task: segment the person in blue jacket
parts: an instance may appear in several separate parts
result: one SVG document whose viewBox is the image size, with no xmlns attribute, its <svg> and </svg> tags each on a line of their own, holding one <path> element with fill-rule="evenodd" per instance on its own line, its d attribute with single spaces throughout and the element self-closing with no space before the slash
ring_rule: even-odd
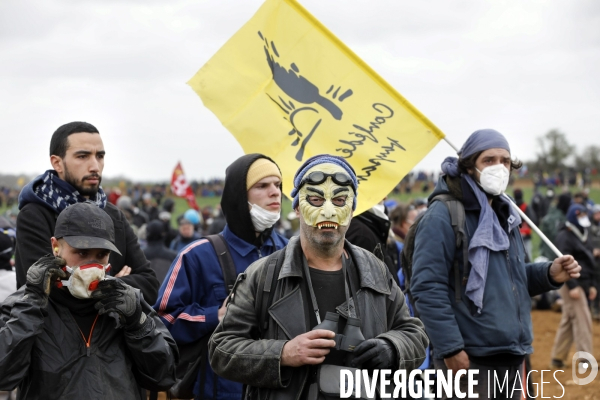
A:
<svg viewBox="0 0 600 400">
<path fill-rule="evenodd" d="M 287 240 L 272 229 L 280 215 L 282 196 L 282 183 L 281 172 L 273 160 L 261 154 L 247 154 L 234 161 L 227 169 L 221 204 L 227 223 L 221 234 L 227 243 L 238 274 L 243 272 L 255 261 L 285 247 Z M 221 268 L 214 247 L 205 239 L 200 239 L 182 249 L 173 263 L 159 291 L 158 299 L 154 307 L 178 344 L 192 343 L 213 332 L 226 311 L 225 302 L 227 293 Z M 196 380 L 194 392 L 197 399 L 203 390 L 203 399 L 242 399 L 242 384 L 218 377 L 208 365 L 205 376 Z M 201 380 L 205 385 L 200 387 Z"/>
<path fill-rule="evenodd" d="M 463 250 L 456 248 L 456 240 L 448 209 L 442 201 L 432 202 L 419 223 L 415 238 L 411 287 L 416 307 L 432 343 L 434 354 L 434 364 L 438 370 L 479 369 L 477 391 L 482 399 L 488 396 L 488 370 L 493 380 L 494 371 L 502 382 L 507 375 L 509 392 L 496 390 L 496 397 L 490 381 L 492 398 L 521 398 L 523 391 L 512 391 L 512 387 L 527 389 L 523 381 L 514 383 L 516 378 L 523 377 L 524 357 L 532 352 L 531 296 L 556 288 L 569 279 L 578 277 L 581 268 L 571 255 L 556 258 L 553 262 L 526 263 L 524 246 L 519 231 L 520 217 L 503 194 L 507 186 L 510 171 L 519 168 L 521 163 L 512 159 L 508 142 L 499 132 L 489 129 L 475 131 L 467 140 L 459 152 L 459 158 L 449 157 L 441 164 L 443 173 L 429 199 L 443 193 L 452 195 L 464 205 L 470 272 L 463 274 Z M 459 268 L 461 280 L 456 288 L 453 264 Z M 455 290 L 460 290 L 459 300 L 455 296 Z"/>
</svg>

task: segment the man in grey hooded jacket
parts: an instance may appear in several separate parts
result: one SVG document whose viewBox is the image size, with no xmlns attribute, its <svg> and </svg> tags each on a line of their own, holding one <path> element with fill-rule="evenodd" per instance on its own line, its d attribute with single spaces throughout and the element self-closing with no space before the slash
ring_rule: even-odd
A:
<svg viewBox="0 0 600 400">
<path fill-rule="evenodd" d="M 208 344 L 211 366 L 221 376 L 246 384 L 245 399 L 321 399 L 324 395 L 316 386 L 326 365 L 336 368 L 355 367 L 366 369 L 414 369 L 422 363 L 428 341 L 420 321 L 410 317 L 402 293 L 384 264 L 372 254 L 345 241 L 344 236 L 356 205 L 357 180 L 353 169 L 343 158 L 326 155 L 309 158 L 298 171 L 294 179 L 293 206 L 300 220 L 300 236 L 292 238 L 286 248 L 254 263 L 238 278 L 225 314 Z M 358 327 L 365 339 L 350 352 L 345 351 L 341 332 L 348 338 L 350 329 Z M 268 300 L 268 315 L 262 320 L 262 304 Z M 329 329 L 319 329 L 326 323 L 330 323 Z M 278 265 L 274 270 L 269 268 L 274 264 Z M 340 398 L 335 394 L 327 398 Z"/>
</svg>

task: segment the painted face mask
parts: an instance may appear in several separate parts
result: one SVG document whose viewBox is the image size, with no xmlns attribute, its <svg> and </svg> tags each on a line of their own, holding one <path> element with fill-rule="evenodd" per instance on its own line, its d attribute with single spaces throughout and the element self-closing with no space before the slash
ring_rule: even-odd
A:
<svg viewBox="0 0 600 400">
<path fill-rule="evenodd" d="M 99 282 L 105 278 L 107 272 L 111 268 L 110 264 L 104 265 L 97 263 L 90 263 L 75 267 L 71 267 L 67 266 L 63 268 L 65 271 L 70 273 L 69 279 L 65 281 L 62 281 L 62 286 L 66 286 L 71 294 L 75 297 L 81 299 L 86 299 L 91 297 L 91 293 L 95 290 Z"/>
<path fill-rule="evenodd" d="M 343 168 L 335 164 L 319 164 L 307 171 L 300 184 L 299 197 L 299 209 L 306 224 L 320 229 L 324 227 L 338 229 L 339 226 L 347 226 L 350 222 L 352 215 L 352 207 L 355 196 L 351 179 Z"/>
<path fill-rule="evenodd" d="M 480 173 L 480 185 L 484 191 L 491 195 L 496 196 L 502 193 L 506 190 L 508 183 L 510 174 L 507 168 L 501 164 L 498 164 L 484 168 L 483 171 L 476 170 Z"/>
</svg>

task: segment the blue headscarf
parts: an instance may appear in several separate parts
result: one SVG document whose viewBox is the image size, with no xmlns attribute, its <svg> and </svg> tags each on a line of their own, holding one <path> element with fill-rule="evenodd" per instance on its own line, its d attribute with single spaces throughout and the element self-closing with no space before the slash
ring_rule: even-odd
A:
<svg viewBox="0 0 600 400">
<path fill-rule="evenodd" d="M 477 307 L 480 313 L 483 306 L 483 298 L 489 263 L 489 251 L 505 251 L 510 247 L 509 237 L 500 224 L 497 216 L 490 205 L 486 194 L 468 174 L 463 174 L 464 178 L 471 188 L 476 197 L 481 209 L 478 224 L 469 244 L 468 256 L 471 267 L 466 289 L 466 295 Z M 510 154 L 510 148 L 504 136 L 495 130 L 489 129 L 482 129 L 471 134 L 458 153 L 461 158 L 465 158 L 482 151 L 494 148 L 501 148 L 507 150 Z M 452 177 L 460 176 L 457 157 L 447 157 L 442 164 L 442 171 Z M 517 227 L 522 222 L 519 214 L 510 206 L 510 216 L 508 220 L 509 231 Z M 500 201 L 508 202 L 505 197 L 499 196 Z"/>
<path fill-rule="evenodd" d="M 352 210 L 354 211 L 356 208 L 358 192 L 358 181 L 354 170 L 350 164 L 342 157 L 326 154 L 320 154 L 312 157 L 305 161 L 303 165 L 299 168 L 294 177 L 294 188 L 291 193 L 293 200 L 292 208 L 295 209 L 299 204 L 299 189 L 298 187 L 307 171 L 317 165 L 327 163 L 339 165 L 341 167 L 348 173 L 352 181 L 352 187 L 354 188 L 355 194 Z"/>
</svg>

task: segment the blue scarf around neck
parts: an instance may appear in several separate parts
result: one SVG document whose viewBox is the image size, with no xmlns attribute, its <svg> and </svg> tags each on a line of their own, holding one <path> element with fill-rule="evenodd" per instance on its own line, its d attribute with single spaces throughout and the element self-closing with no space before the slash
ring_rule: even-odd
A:
<svg viewBox="0 0 600 400">
<path fill-rule="evenodd" d="M 476 306 L 480 314 L 483 308 L 483 298 L 487 277 L 490 251 L 504 251 L 509 249 L 510 245 L 508 234 L 502 227 L 495 212 L 488 201 L 487 195 L 467 173 L 463 175 L 476 197 L 481 210 L 477 227 L 469 242 L 468 256 L 471 267 L 466 289 L 466 295 Z M 453 178 L 461 175 L 458 168 L 458 160 L 454 157 L 447 157 L 442 164 L 442 171 Z M 512 205 L 509 204 L 510 216 L 508 220 L 509 232 L 520 225 L 521 218 Z M 498 200 L 506 203 L 510 201 L 501 195 Z"/>
<path fill-rule="evenodd" d="M 74 204 L 89 200 L 83 196 L 69 183 L 59 178 L 55 170 L 48 170 L 43 174 L 41 183 L 33 188 L 34 194 L 40 199 L 54 209 L 58 213 L 62 212 L 67 207 Z M 104 209 L 107 203 L 107 197 L 102 188 L 100 186 L 95 198 L 88 199 L 97 204 L 100 208 Z"/>
</svg>

